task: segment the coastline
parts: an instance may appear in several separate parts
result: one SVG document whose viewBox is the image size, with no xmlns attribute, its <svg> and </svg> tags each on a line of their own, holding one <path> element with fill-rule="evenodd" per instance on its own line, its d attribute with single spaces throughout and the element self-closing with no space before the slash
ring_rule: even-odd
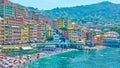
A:
<svg viewBox="0 0 120 68">
<path fill-rule="evenodd" d="M 43 52 L 35 54 L 27 55 L 23 57 L 25 58 L 20 59 L 23 61 L 22 64 L 18 64 L 20 65 L 16 67 L 23 68 L 29 68 L 28 65 L 33 62 L 38 60 L 44 58 L 56 55 L 63 53 L 74 51 L 77 51 L 77 49 L 63 49 L 65 50 L 61 50 L 53 52 L 46 52 L 48 53 L 44 52 Z M 26 60 L 27 56 L 31 57 L 30 58 Z M 38 57 L 37 59 L 37 55 L 40 55 L 39 59 Z"/>
<path fill-rule="evenodd" d="M 29 64 L 40 59 L 52 56 L 57 55 L 63 53 L 74 51 L 77 51 L 77 49 L 63 49 L 61 50 L 53 51 L 43 52 L 32 54 L 27 55 L 19 56 L 12 57 L 13 60 L 12 63 L 8 63 L 9 67 L 11 68 L 30 68 L 28 67 L 29 65 Z M 104 46 L 100 46 L 90 47 L 84 46 L 84 49 L 82 50 L 97 50 L 105 48 L 109 48 Z M 14 61 L 14 62 L 13 63 L 13 61 Z M 11 66 L 12 67 L 10 67 L 10 66 Z"/>
<path fill-rule="evenodd" d="M 110 48 L 109 47 L 100 45 L 96 45 L 98 46 L 92 47 L 84 46 L 83 50 L 97 50 L 106 48 Z"/>
</svg>

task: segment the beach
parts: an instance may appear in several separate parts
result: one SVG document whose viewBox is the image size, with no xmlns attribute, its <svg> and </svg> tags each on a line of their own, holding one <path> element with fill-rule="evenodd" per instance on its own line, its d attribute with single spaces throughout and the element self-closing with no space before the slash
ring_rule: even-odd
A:
<svg viewBox="0 0 120 68">
<path fill-rule="evenodd" d="M 50 57 L 51 56 L 56 55 L 67 52 L 75 51 L 78 49 L 60 49 L 62 50 L 52 51 L 46 51 L 45 53 L 45 51 L 38 53 L 25 55 L 12 57 L 7 55 L 0 55 L 0 60 L 2 63 L 1 67 L 12 68 L 28 68 L 28 64 L 29 64 L 42 58 Z M 84 46 L 84 50 L 96 50 L 106 48 L 108 47 L 102 46 L 98 46 L 92 47 Z"/>
<path fill-rule="evenodd" d="M 33 54 L 25 55 L 21 56 L 17 56 L 13 57 L 6 55 L 0 55 L 0 60 L 2 63 L 0 66 L 0 67 L 5 68 L 28 68 L 27 65 L 32 62 L 37 61 L 39 59 L 48 57 L 62 53 L 73 51 L 76 51 L 78 49 L 62 49 L 64 50 L 60 50 L 52 52 L 48 51 L 50 52 L 44 52 Z"/>
</svg>

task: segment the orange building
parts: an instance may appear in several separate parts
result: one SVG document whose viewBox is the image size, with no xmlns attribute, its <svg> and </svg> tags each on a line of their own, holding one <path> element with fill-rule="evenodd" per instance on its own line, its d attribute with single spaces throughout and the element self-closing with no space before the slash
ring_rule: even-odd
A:
<svg viewBox="0 0 120 68">
<path fill-rule="evenodd" d="M 18 26 L 12 26 L 12 42 L 20 42 L 21 40 L 21 28 Z"/>
<path fill-rule="evenodd" d="M 42 38 L 42 28 L 41 24 L 38 24 L 37 31 L 37 40 L 41 40 Z"/>
<path fill-rule="evenodd" d="M 4 42 L 4 22 L 2 21 L 4 21 L 1 17 L 0 20 L 0 43 Z"/>
<path fill-rule="evenodd" d="M 102 44 L 102 41 L 103 37 L 99 35 L 96 35 L 95 38 L 95 44 Z"/>
</svg>

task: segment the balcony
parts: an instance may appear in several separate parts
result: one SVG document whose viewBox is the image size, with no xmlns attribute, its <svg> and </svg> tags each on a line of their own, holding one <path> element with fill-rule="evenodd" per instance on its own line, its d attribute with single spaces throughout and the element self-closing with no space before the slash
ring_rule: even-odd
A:
<svg viewBox="0 0 120 68">
<path fill-rule="evenodd" d="M 0 30 L 4 30 L 5 29 L 0 27 Z"/>
<path fill-rule="evenodd" d="M 0 40 L 4 40 L 4 38 L 2 37 L 0 37 Z"/>
</svg>

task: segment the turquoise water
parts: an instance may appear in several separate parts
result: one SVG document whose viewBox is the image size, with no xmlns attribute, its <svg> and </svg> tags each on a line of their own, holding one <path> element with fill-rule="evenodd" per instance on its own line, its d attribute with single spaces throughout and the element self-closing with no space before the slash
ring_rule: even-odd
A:
<svg viewBox="0 0 120 68">
<path fill-rule="evenodd" d="M 75 51 L 70 52 L 57 55 L 46 58 L 44 58 L 32 63 L 29 65 L 29 68 L 120 68 L 120 48 L 106 48 L 108 49 L 94 50 L 89 51 L 85 50 Z M 39 63 L 37 62 L 39 61 Z"/>
</svg>

